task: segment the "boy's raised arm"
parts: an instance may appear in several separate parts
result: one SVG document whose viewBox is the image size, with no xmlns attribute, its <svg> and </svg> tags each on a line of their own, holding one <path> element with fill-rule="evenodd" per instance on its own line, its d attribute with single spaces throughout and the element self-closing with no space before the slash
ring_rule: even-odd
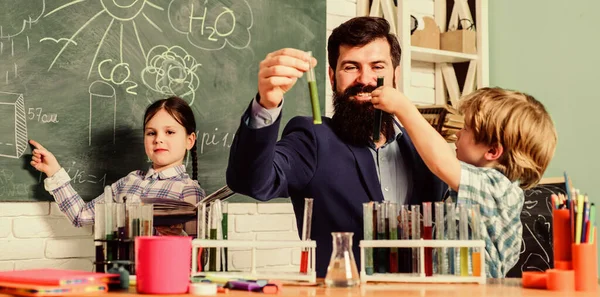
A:
<svg viewBox="0 0 600 297">
<path fill-rule="evenodd" d="M 381 87 L 372 92 L 372 102 L 374 107 L 385 111 L 394 114 L 402 124 L 406 130 L 415 146 L 417 151 L 429 169 L 452 189 L 457 191 L 460 182 L 461 166 L 459 161 L 449 147 L 446 141 L 431 125 L 421 114 L 415 106 L 400 92 L 392 87 Z"/>
</svg>

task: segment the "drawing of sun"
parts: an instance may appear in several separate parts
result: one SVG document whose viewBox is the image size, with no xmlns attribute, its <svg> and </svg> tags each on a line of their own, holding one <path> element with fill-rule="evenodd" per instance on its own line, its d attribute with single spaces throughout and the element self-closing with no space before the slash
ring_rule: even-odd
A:
<svg viewBox="0 0 600 297">
<path fill-rule="evenodd" d="M 136 20 L 141 19 L 150 24 L 160 32 L 163 30 L 152 21 L 144 11 L 146 9 L 154 9 L 164 11 L 164 8 L 148 0 L 98 0 L 101 4 L 102 9 L 90 18 L 68 38 L 63 38 L 53 41 L 58 42 L 64 39 L 65 43 L 55 57 L 49 66 L 48 70 L 52 69 L 56 62 L 62 54 L 71 44 L 76 45 L 76 37 L 96 19 L 104 15 L 109 15 L 112 19 L 108 25 L 99 43 L 92 61 L 88 75 L 88 79 L 96 63 L 96 59 L 106 37 L 117 21 L 120 26 L 121 52 L 122 50 L 123 26 L 128 25 L 132 26 L 136 38 L 137 38 L 141 53 L 145 55 L 141 42 L 136 22 Z M 45 14 L 44 18 L 59 12 L 70 6 L 78 4 L 84 5 L 85 2 L 95 1 L 93 0 L 74 0 L 58 7 Z M 122 64 L 122 52 L 120 54 Z"/>
</svg>

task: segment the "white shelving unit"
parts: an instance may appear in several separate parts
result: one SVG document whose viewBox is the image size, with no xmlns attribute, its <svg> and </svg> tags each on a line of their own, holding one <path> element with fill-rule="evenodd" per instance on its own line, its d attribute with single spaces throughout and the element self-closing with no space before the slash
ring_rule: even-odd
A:
<svg viewBox="0 0 600 297">
<path fill-rule="evenodd" d="M 397 83 L 397 88 L 403 92 L 409 90 L 411 82 L 410 78 L 412 66 L 412 61 L 430 62 L 435 64 L 435 105 L 446 105 L 449 97 L 452 107 L 456 107 L 460 97 L 473 91 L 477 88 L 489 86 L 489 63 L 488 24 L 488 0 L 475 0 L 475 24 L 477 40 L 477 54 L 469 54 L 411 46 L 410 21 L 411 12 L 409 0 L 397 0 L 398 6 L 394 5 L 394 0 L 357 0 L 357 17 L 366 15 L 383 17 L 391 23 L 393 33 L 397 35 L 402 50 L 402 58 L 400 63 L 401 75 Z M 441 32 L 446 32 L 448 27 L 457 27 L 459 19 L 473 20 L 467 0 L 455 0 L 450 19 L 446 17 L 447 0 L 434 0 L 434 18 Z M 463 87 L 459 86 L 452 63 L 470 62 Z"/>
<path fill-rule="evenodd" d="M 472 283 L 485 284 L 486 280 L 484 251 L 486 243 L 482 240 L 421 240 L 361 240 L 359 244 L 361 256 L 361 265 L 360 277 L 362 283 L 373 282 L 395 282 L 418 283 Z M 425 276 L 425 264 L 423 259 L 425 259 L 425 247 L 440 248 L 458 248 L 462 247 L 473 248 L 478 248 L 481 252 L 481 259 L 480 276 L 433 275 L 431 276 Z M 392 248 L 390 247 L 407 248 L 419 248 L 419 254 L 420 274 L 402 273 L 374 273 L 371 275 L 367 275 L 365 269 L 365 248 Z"/>
<path fill-rule="evenodd" d="M 205 276 L 209 275 L 230 278 L 246 278 L 271 279 L 275 279 L 283 281 L 303 281 L 311 283 L 316 283 L 315 259 L 316 251 L 316 241 L 303 241 L 299 240 L 291 241 L 247 241 L 225 240 L 194 239 L 192 242 L 192 271 L 191 276 Z M 293 272 L 279 272 L 259 271 L 256 267 L 256 253 L 257 249 L 273 249 L 276 248 L 297 248 L 308 249 L 309 253 L 309 263 L 307 273 Z M 200 247 L 204 249 L 209 248 L 238 248 L 251 249 L 251 264 L 250 271 L 199 271 L 198 262 L 198 252 Z"/>
</svg>

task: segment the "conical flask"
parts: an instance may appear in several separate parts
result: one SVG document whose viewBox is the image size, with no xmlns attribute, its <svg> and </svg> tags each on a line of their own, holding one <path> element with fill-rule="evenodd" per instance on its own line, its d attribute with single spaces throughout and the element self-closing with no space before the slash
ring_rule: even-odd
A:
<svg viewBox="0 0 600 297">
<path fill-rule="evenodd" d="M 352 287 L 360 284 L 360 280 L 352 249 L 352 244 L 353 232 L 332 232 L 333 249 L 325 280 L 326 287 Z"/>
</svg>

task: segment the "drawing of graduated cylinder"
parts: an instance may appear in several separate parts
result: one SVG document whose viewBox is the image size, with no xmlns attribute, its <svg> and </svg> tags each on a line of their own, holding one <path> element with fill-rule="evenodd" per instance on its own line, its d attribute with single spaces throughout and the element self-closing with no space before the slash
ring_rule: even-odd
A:
<svg viewBox="0 0 600 297">
<path fill-rule="evenodd" d="M 112 143 L 115 143 L 116 110 L 116 90 L 109 84 L 102 81 L 94 81 L 89 88 L 89 145 L 92 146 L 92 136 L 105 135 L 106 131 L 111 131 L 112 135 Z M 97 144 L 106 144 L 106 139 L 96 139 Z"/>
<path fill-rule="evenodd" d="M 24 104 L 24 98 L 22 94 L 4 92 L 0 92 L 0 127 L 12 133 L 0 133 L 0 157 L 20 158 L 26 150 L 28 141 L 27 134 L 27 123 Z"/>
</svg>

